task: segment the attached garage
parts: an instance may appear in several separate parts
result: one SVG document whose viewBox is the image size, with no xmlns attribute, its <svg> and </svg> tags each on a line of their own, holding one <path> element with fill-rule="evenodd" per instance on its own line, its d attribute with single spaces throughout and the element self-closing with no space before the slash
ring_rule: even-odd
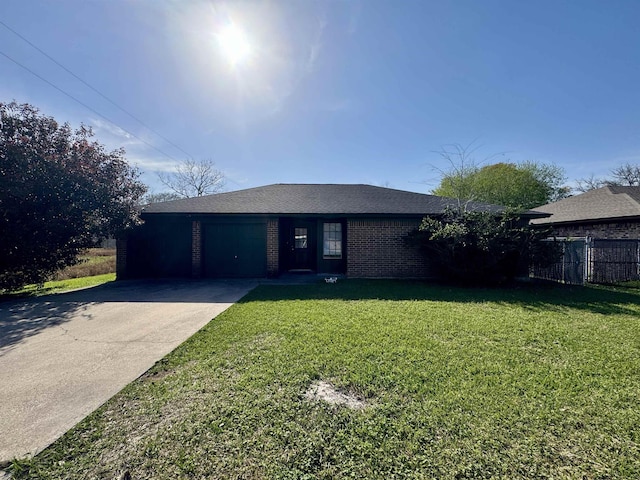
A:
<svg viewBox="0 0 640 480">
<path fill-rule="evenodd" d="M 263 277 L 267 275 L 267 232 L 266 223 L 203 223 L 203 252 L 204 276 L 212 278 Z"/>
<path fill-rule="evenodd" d="M 145 219 L 145 223 L 129 234 L 128 249 L 128 254 L 126 258 L 128 277 L 187 277 L 191 275 L 192 242 L 191 223 L 189 219 L 173 216 L 167 216 L 163 218 L 152 217 Z"/>
</svg>

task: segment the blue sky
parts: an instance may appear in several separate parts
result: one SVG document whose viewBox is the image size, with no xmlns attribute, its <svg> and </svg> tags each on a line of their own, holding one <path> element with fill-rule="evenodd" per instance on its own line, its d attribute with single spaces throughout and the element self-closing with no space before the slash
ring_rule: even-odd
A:
<svg viewBox="0 0 640 480">
<path fill-rule="evenodd" d="M 427 193 L 438 184 L 440 172 L 449 168 L 436 152 L 448 144 L 475 145 L 477 162 L 498 153 L 493 161 L 535 161 L 563 166 L 570 182 L 590 175 L 603 176 L 623 162 L 640 163 L 640 11 L 639 1 L 464 1 L 298 1 L 77 0 L 5 0 L 0 3 L 0 20 L 184 151 L 165 141 L 70 75 L 0 24 L 0 51 L 115 122 L 114 126 L 0 54 L 0 101 L 30 102 L 59 121 L 93 126 L 98 140 L 111 148 L 125 147 L 129 161 L 141 168 L 143 180 L 156 192 L 162 190 L 155 172 L 167 170 L 185 157 L 212 158 L 228 178 L 228 190 L 281 182 L 316 183 L 365 183 Z M 217 38 L 229 23 L 244 31 L 251 55 L 234 66 L 226 59 Z"/>
</svg>

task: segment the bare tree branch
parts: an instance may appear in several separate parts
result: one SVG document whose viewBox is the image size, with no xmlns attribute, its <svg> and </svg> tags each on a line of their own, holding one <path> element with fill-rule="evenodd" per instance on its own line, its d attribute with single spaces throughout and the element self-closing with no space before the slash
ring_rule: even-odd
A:
<svg viewBox="0 0 640 480">
<path fill-rule="evenodd" d="M 588 178 L 582 179 L 577 180 L 576 190 L 583 193 L 592 190 L 605 186 L 608 183 L 602 179 L 595 178 L 593 174 Z"/>
<path fill-rule="evenodd" d="M 613 174 L 615 184 L 627 186 L 640 186 L 640 165 L 633 165 L 629 163 L 625 164 L 611 170 L 612 176 Z"/>
<path fill-rule="evenodd" d="M 148 204 L 157 203 L 175 200 L 182 198 L 182 197 L 178 195 L 174 192 L 161 192 L 159 193 L 147 193 L 141 200 L 141 204 Z"/>
<path fill-rule="evenodd" d="M 434 194 L 452 197 L 457 200 L 459 211 L 465 211 L 470 202 L 477 200 L 473 183 L 475 179 L 475 174 L 480 170 L 481 166 L 499 155 L 504 155 L 504 153 L 498 153 L 490 155 L 477 162 L 475 158 L 475 154 L 482 146 L 474 140 L 466 146 L 458 143 L 443 145 L 441 149 L 434 152 L 440 156 L 450 167 L 447 171 L 434 166 L 433 168 L 439 173 L 442 179 L 440 185 L 430 192 Z"/>
<path fill-rule="evenodd" d="M 635 165 L 627 163 L 611 170 L 612 178 L 595 178 L 592 174 L 589 178 L 577 180 L 577 184 L 576 191 L 585 192 L 606 186 L 640 186 L 640 165 Z"/>
<path fill-rule="evenodd" d="M 173 192 L 182 197 L 188 198 L 212 194 L 221 192 L 226 185 L 225 176 L 223 172 L 215 168 L 215 164 L 211 159 L 197 161 L 192 159 L 187 159 L 175 167 L 174 171 L 168 174 L 164 173 L 158 174 L 160 181 Z"/>
<path fill-rule="evenodd" d="M 439 186 L 432 191 L 433 194 L 457 199 L 458 210 L 467 210 L 470 201 L 478 201 L 517 208 L 532 208 L 567 196 L 569 188 L 562 185 L 566 179 L 563 170 L 558 166 L 531 161 L 516 163 L 510 162 L 488 163 L 492 159 L 499 155 L 504 156 L 503 152 L 485 158 L 481 163 L 487 164 L 481 167 L 475 160 L 475 153 L 479 147 L 472 144 L 465 146 L 458 144 L 444 146 L 438 153 L 444 161 L 449 164 L 449 169 L 441 172 L 442 177 Z"/>
</svg>

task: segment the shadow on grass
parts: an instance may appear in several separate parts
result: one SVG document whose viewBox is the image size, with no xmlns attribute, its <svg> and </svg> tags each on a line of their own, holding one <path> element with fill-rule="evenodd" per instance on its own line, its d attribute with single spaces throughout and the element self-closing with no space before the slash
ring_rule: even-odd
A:
<svg viewBox="0 0 640 480">
<path fill-rule="evenodd" d="M 322 281 L 304 285 L 283 285 L 266 283 L 243 298 L 240 302 L 323 299 L 336 300 L 427 300 L 443 302 L 473 303 L 487 302 L 516 305 L 533 310 L 559 311 L 574 309 L 603 314 L 626 314 L 640 316 L 640 290 L 609 287 L 573 287 L 558 285 L 524 284 L 509 288 L 462 288 L 417 281 L 371 280 L 341 280 L 336 284 L 326 284 Z M 0 302 L 0 357 L 24 339 L 48 328 L 58 326 L 74 318 L 90 321 L 94 320 L 91 308 L 94 304 L 114 302 L 232 303 L 238 298 L 238 292 L 258 282 L 249 280 L 227 281 L 199 281 L 176 279 L 170 280 L 120 281 L 72 292 Z"/>
<path fill-rule="evenodd" d="M 477 303 L 486 302 L 515 305 L 532 310 L 562 311 L 568 309 L 576 309 L 602 314 L 621 314 L 640 315 L 640 290 L 611 287 L 585 287 L 548 284 L 524 283 L 502 288 L 469 288 L 443 285 L 423 281 L 367 280 L 343 280 L 335 284 L 318 283 L 310 285 L 292 285 L 284 288 L 274 285 L 263 285 L 242 299 L 240 303 L 256 301 L 307 300 L 313 299 L 322 300 L 426 300 L 444 302 Z"/>
</svg>

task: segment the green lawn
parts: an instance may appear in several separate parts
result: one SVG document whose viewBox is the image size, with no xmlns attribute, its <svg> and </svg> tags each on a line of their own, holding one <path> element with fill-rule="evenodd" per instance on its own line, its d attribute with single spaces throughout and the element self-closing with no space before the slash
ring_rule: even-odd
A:
<svg viewBox="0 0 640 480">
<path fill-rule="evenodd" d="M 417 283 L 382 281 L 343 281 L 335 285 L 261 286 L 219 317 L 36 458 L 13 463 L 16 478 L 119 478 L 128 470 L 132 479 L 215 478 L 322 479 L 369 478 L 495 478 L 640 479 L 640 290 L 606 288 L 529 287 L 507 290 L 462 289 Z M 365 400 L 369 407 L 358 410 L 305 399 L 304 394 L 315 380 L 326 380 L 343 391 Z"/>
<path fill-rule="evenodd" d="M 115 249 L 97 248 L 90 248 L 79 257 L 80 263 L 70 266 L 58 272 L 53 276 L 53 280 L 65 280 L 100 275 L 110 273 L 115 273 L 116 269 L 116 253 Z"/>
<path fill-rule="evenodd" d="M 0 300 L 12 299 L 30 296 L 38 296 L 56 293 L 63 293 L 72 290 L 97 286 L 109 282 L 114 281 L 116 277 L 116 273 L 107 273 L 105 274 L 60 280 L 47 281 L 42 285 L 28 285 L 21 289 L 0 295 Z"/>
</svg>

